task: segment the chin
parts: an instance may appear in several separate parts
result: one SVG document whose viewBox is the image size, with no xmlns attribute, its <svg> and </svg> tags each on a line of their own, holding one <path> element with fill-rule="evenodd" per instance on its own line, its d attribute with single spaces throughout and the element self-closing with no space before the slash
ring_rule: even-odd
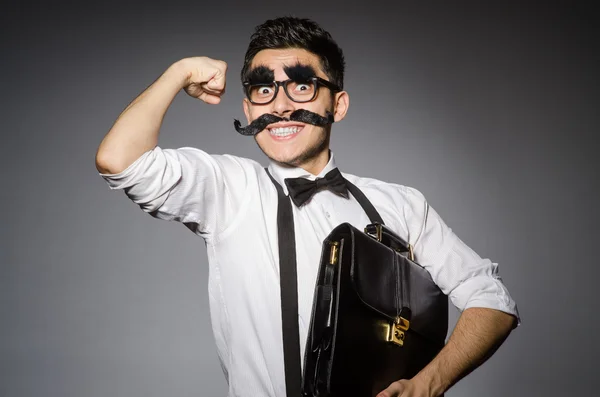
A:
<svg viewBox="0 0 600 397">
<path fill-rule="evenodd" d="M 319 147 L 310 147 L 300 151 L 288 152 L 283 153 L 281 152 L 265 151 L 263 148 L 263 153 L 272 160 L 284 165 L 292 167 L 302 167 L 306 164 L 317 158 L 321 155 L 323 151 L 328 151 L 327 147 L 323 148 Z"/>
<path fill-rule="evenodd" d="M 300 148 L 301 141 L 297 141 L 296 137 L 294 142 L 287 145 L 280 145 L 274 144 L 269 140 L 270 136 L 259 136 L 263 134 L 268 134 L 268 131 L 264 131 L 256 135 L 255 139 L 259 147 L 268 158 L 279 163 L 295 167 L 299 167 L 322 154 L 322 152 L 329 150 L 329 135 L 328 131 L 320 136 L 316 141 L 312 142 L 304 143 L 304 146 Z"/>
<path fill-rule="evenodd" d="M 263 151 L 268 158 L 279 163 L 290 166 L 297 167 L 301 165 L 301 161 L 297 161 L 302 157 L 301 154 L 287 154 L 268 152 Z"/>
<path fill-rule="evenodd" d="M 260 137 L 256 134 L 255 139 L 258 145 L 261 150 L 269 159 L 282 163 L 286 163 L 292 160 L 302 153 L 302 150 L 298 150 L 298 147 L 294 147 L 291 145 L 277 145 L 270 141 L 270 137 Z M 259 134 L 269 134 L 265 131 Z"/>
</svg>

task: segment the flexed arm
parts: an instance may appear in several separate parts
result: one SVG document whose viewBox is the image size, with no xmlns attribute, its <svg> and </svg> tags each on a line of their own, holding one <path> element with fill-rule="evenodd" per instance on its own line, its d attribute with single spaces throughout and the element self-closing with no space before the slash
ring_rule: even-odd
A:
<svg viewBox="0 0 600 397">
<path fill-rule="evenodd" d="M 99 172 L 106 174 L 115 174 L 124 170 L 144 153 L 152 149 L 157 145 L 161 125 L 165 115 L 174 98 L 181 89 L 185 90 L 187 94 L 210 104 L 218 104 L 225 89 L 227 66 L 225 62 L 205 57 L 194 57 L 180 60 L 169 67 L 160 77 L 132 102 L 126 107 L 102 141 L 96 153 L 96 167 Z"/>
</svg>

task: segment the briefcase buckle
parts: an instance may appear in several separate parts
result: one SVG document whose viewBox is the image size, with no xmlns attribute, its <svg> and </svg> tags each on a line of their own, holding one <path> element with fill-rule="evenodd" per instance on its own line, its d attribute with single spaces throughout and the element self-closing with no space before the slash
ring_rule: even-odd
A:
<svg viewBox="0 0 600 397">
<path fill-rule="evenodd" d="M 394 343 L 400 346 L 404 345 L 405 336 L 405 332 L 409 329 L 410 325 L 410 321 L 400 316 L 398 316 L 395 320 L 387 325 L 387 330 L 386 341 Z"/>
</svg>

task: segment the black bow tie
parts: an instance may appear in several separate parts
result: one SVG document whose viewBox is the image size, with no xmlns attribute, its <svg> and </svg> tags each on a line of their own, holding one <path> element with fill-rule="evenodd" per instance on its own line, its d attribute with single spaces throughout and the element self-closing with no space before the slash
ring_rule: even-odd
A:
<svg viewBox="0 0 600 397">
<path fill-rule="evenodd" d="M 314 181 L 303 178 L 288 178 L 284 180 L 291 198 L 294 203 L 297 207 L 301 206 L 315 194 L 319 189 L 326 188 L 348 199 L 348 193 L 345 180 L 339 170 L 336 168 L 324 175 L 324 178 L 318 178 Z"/>
</svg>

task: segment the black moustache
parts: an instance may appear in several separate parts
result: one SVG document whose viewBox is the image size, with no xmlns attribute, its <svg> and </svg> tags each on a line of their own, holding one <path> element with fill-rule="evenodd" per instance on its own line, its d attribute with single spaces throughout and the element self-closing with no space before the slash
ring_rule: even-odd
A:
<svg viewBox="0 0 600 397">
<path fill-rule="evenodd" d="M 260 116 L 245 127 L 241 127 L 241 123 L 236 118 L 234 121 L 234 126 L 237 132 L 246 136 L 253 136 L 264 130 L 268 125 L 283 121 L 296 121 L 317 126 L 325 126 L 334 123 L 334 117 L 331 112 L 327 112 L 325 117 L 307 110 L 305 109 L 298 109 L 290 114 L 289 118 L 281 117 L 270 114 L 264 114 Z"/>
</svg>

